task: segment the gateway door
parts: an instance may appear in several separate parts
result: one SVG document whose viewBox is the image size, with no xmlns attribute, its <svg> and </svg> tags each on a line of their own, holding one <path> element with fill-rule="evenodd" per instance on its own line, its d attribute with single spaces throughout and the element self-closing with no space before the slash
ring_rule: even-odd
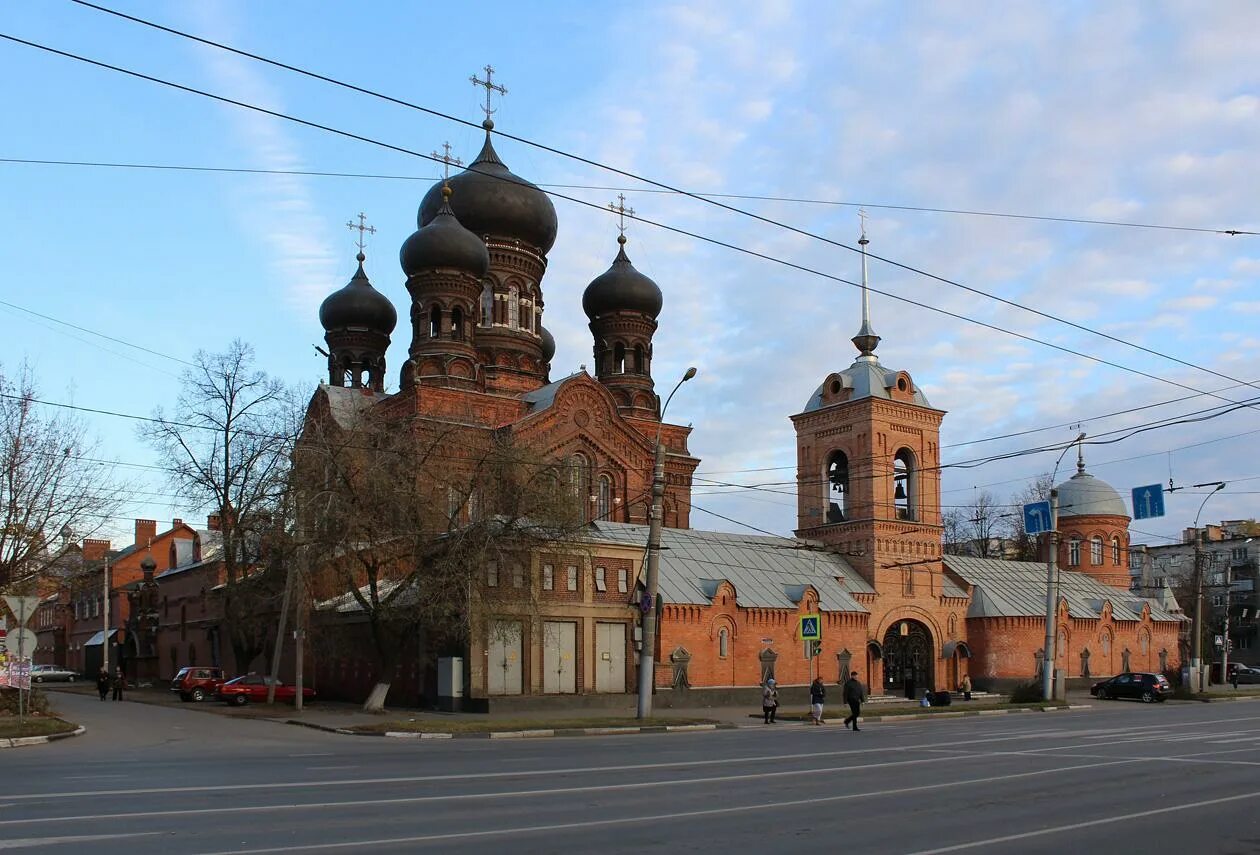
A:
<svg viewBox="0 0 1260 855">
<path fill-rule="evenodd" d="M 545 622 L 543 626 L 543 692 L 549 694 L 570 694 L 576 692 L 575 666 L 576 658 L 576 624 L 572 622 Z"/>
<path fill-rule="evenodd" d="M 521 642 L 522 635 L 520 622 L 508 621 L 493 621 L 490 626 L 488 642 L 487 691 L 489 695 L 518 695 L 522 693 Z"/>
<path fill-rule="evenodd" d="M 596 646 L 595 675 L 596 691 L 602 693 L 624 693 L 626 689 L 625 650 L 626 646 L 626 625 L 621 623 L 596 623 Z"/>
</svg>

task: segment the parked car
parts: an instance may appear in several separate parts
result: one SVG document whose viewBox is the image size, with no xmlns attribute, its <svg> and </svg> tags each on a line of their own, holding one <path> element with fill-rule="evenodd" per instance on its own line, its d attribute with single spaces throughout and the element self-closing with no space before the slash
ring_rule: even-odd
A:
<svg viewBox="0 0 1260 855">
<path fill-rule="evenodd" d="M 172 681 L 170 690 L 179 694 L 181 700 L 200 702 L 207 698 L 216 696 L 224 682 L 224 674 L 221 668 L 199 667 L 190 667 L 181 668 Z"/>
<path fill-rule="evenodd" d="M 220 696 L 224 702 L 234 705 L 243 705 L 249 702 L 267 702 L 268 686 L 272 681 L 270 677 L 259 675 L 247 675 L 230 680 L 223 684 L 220 690 Z M 275 701 L 292 702 L 296 695 L 296 687 L 277 680 L 275 684 Z M 311 700 L 315 695 L 315 691 L 309 687 L 303 687 L 303 700 Z"/>
<path fill-rule="evenodd" d="M 1102 699 L 1116 699 L 1127 698 L 1136 699 L 1149 703 L 1157 701 L 1161 702 L 1171 695 L 1173 690 L 1166 677 L 1162 674 L 1134 672 L 1127 672 L 1094 684 L 1090 691 L 1092 695 Z"/>
<path fill-rule="evenodd" d="M 31 680 L 35 683 L 40 683 L 57 681 L 74 682 L 80 677 L 76 672 L 54 665 L 36 665 L 31 668 Z"/>
<path fill-rule="evenodd" d="M 1260 684 L 1260 668 L 1239 665 L 1236 671 L 1236 682 L 1241 685 L 1244 684 Z"/>
</svg>

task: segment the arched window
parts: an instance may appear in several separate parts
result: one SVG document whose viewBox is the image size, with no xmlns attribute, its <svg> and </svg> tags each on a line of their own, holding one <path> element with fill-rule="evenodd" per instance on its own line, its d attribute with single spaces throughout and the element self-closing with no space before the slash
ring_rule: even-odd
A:
<svg viewBox="0 0 1260 855">
<path fill-rule="evenodd" d="M 638 374 L 645 375 L 649 373 L 645 360 L 645 350 L 641 344 L 634 347 L 634 360 L 633 371 Z"/>
<path fill-rule="evenodd" d="M 1119 538 L 1113 536 L 1111 543 L 1111 554 L 1112 564 L 1115 566 L 1119 566 L 1121 562 L 1121 551 Z"/>
<path fill-rule="evenodd" d="M 600 475 L 598 483 L 598 496 L 596 512 L 596 518 L 600 520 L 608 520 L 611 512 L 612 504 L 612 481 L 610 477 L 606 475 Z"/>
<path fill-rule="evenodd" d="M 435 304 L 431 309 L 430 316 L 430 329 L 429 334 L 430 338 L 439 338 L 441 334 L 441 307 Z"/>
<path fill-rule="evenodd" d="M 1098 566 L 1103 564 L 1103 541 L 1101 536 L 1094 536 L 1091 540 L 1091 565 Z"/>
<path fill-rule="evenodd" d="M 534 313 L 533 310 L 533 303 L 531 297 L 528 293 L 522 293 L 519 304 L 519 328 L 526 331 L 533 331 L 532 325 Z"/>
<path fill-rule="evenodd" d="M 583 454 L 577 453 L 569 457 L 568 468 L 568 485 L 574 497 L 583 503 L 583 513 L 590 513 L 585 505 L 591 492 L 590 460 Z"/>
<path fill-rule="evenodd" d="M 462 310 L 458 307 L 451 309 L 451 338 L 457 341 L 461 341 L 465 338 L 463 326 L 464 322 Z"/>
<path fill-rule="evenodd" d="M 721 628 L 718 633 L 718 653 L 719 657 L 724 659 L 728 657 L 729 653 L 729 631 L 725 628 Z"/>
<path fill-rule="evenodd" d="M 493 310 L 492 321 L 494 325 L 503 326 L 508 326 L 508 303 L 509 297 L 507 293 L 497 292 L 493 294 Z"/>
<path fill-rule="evenodd" d="M 1068 544 L 1068 566 L 1075 567 L 1080 565 L 1081 541 L 1077 538 L 1072 538 Z"/>
<path fill-rule="evenodd" d="M 893 466 L 893 493 L 897 519 L 914 521 L 917 517 L 917 474 L 913 453 L 904 447 L 895 454 Z"/>
<path fill-rule="evenodd" d="M 491 283 L 487 281 L 483 285 L 480 306 L 480 313 L 479 324 L 483 327 L 487 327 L 491 325 L 493 315 L 494 299 L 493 289 Z"/>
<path fill-rule="evenodd" d="M 519 327 L 519 304 L 520 300 L 519 289 L 515 283 L 509 285 L 507 297 L 506 316 L 503 324 L 513 327 Z"/>
<path fill-rule="evenodd" d="M 847 496 L 849 488 L 849 474 L 847 458 L 843 452 L 836 450 L 830 455 L 827 466 L 827 502 L 826 523 L 835 523 L 845 521 L 847 512 Z"/>
<path fill-rule="evenodd" d="M 625 345 L 619 342 L 614 345 L 613 354 L 613 362 L 612 373 L 617 374 L 625 373 Z"/>
</svg>

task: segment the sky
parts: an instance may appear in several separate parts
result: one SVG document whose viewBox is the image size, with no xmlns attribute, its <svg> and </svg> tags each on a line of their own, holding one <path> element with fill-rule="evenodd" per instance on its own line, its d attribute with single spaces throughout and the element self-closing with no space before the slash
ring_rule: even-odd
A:
<svg viewBox="0 0 1260 855">
<path fill-rule="evenodd" d="M 1260 398 L 1260 236 L 1222 231 L 1260 231 L 1260 66 L 1254 58 L 1257 3 L 779 2 L 498 3 L 456 6 L 385 1 L 350 4 L 205 0 L 196 4 L 103 0 L 105 6 L 470 121 L 471 126 L 341 89 L 62 0 L 5 6 L 0 32 L 424 154 L 448 142 L 465 163 L 477 155 L 484 93 L 468 80 L 489 63 L 509 93 L 496 101 L 496 129 L 697 194 L 714 194 L 734 212 L 505 138 L 495 143 L 516 175 L 594 206 L 554 198 L 561 226 L 543 283 L 546 325 L 557 339 L 553 378 L 591 364 L 591 342 L 580 294 L 616 255 L 616 218 L 602 208 L 621 192 L 640 217 L 766 257 L 631 220 L 628 255 L 665 293 L 652 368 L 662 394 L 693 364 L 699 375 L 674 397 L 668 420 L 693 425 L 695 528 L 790 532 L 796 521 L 794 415 L 828 374 L 852 363 L 859 316 L 858 205 L 866 207 L 873 288 L 872 312 L 884 365 L 908 371 L 934 407 L 948 411 L 942 428 L 943 506 L 964 508 L 986 489 L 1003 502 L 1057 462 L 1059 445 L 1086 431 L 1088 469 L 1118 489 L 1174 480 L 1165 518 L 1133 523 L 1132 542 L 1165 543 L 1192 523 L 1214 480 L 1229 483 L 1203 507 L 1201 522 L 1258 516 L 1260 418 L 1253 407 L 1224 408 Z M 414 228 L 417 205 L 441 170 L 431 161 L 0 40 L 0 78 L 9 81 L 0 155 L 0 264 L 0 365 L 32 364 L 46 400 L 143 417 L 176 400 L 182 361 L 240 338 L 255 347 L 259 366 L 308 395 L 325 374 L 317 306 L 354 274 L 355 235 L 346 222 L 368 215 L 367 274 L 400 310 L 387 373 L 394 389 L 410 335 L 398 248 Z M 158 461 L 126 418 L 85 414 L 105 454 L 140 485 L 114 527 L 126 543 L 132 517 L 201 519 L 151 468 Z M 33 160 L 223 168 L 226 172 L 35 164 Z M 1221 414 L 1126 436 L 1126 427 Z M 162 355 L 149 354 L 64 325 L 106 334 Z"/>
</svg>

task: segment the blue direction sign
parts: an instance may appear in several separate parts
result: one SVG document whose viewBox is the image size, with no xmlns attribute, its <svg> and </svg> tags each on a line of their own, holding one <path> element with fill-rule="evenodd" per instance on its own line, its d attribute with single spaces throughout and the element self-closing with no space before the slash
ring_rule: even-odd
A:
<svg viewBox="0 0 1260 855">
<path fill-rule="evenodd" d="M 1049 501 L 1041 501 L 1023 505 L 1023 511 L 1025 532 L 1030 535 L 1038 534 L 1051 531 L 1051 509 Z"/>
<path fill-rule="evenodd" d="M 1135 519 L 1144 519 L 1156 517 L 1161 517 L 1165 515 L 1163 488 L 1161 483 L 1132 488 L 1132 505 Z"/>
<path fill-rule="evenodd" d="M 802 639 L 807 640 L 814 640 L 821 639 L 821 629 L 820 616 L 817 614 L 803 615 L 800 619 L 800 634 Z"/>
</svg>

